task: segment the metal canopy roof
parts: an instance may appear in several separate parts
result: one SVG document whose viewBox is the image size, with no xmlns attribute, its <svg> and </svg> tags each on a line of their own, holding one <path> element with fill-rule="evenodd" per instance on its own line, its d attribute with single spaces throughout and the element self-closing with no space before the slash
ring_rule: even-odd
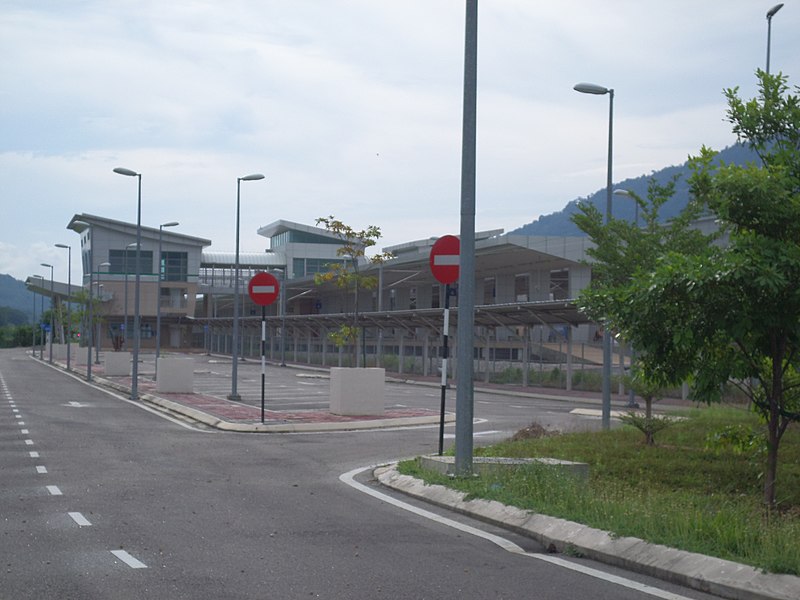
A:
<svg viewBox="0 0 800 600">
<path fill-rule="evenodd" d="M 475 325 L 487 327 L 506 327 L 544 325 L 548 326 L 567 325 L 575 326 L 591 322 L 570 299 L 560 301 L 532 302 L 475 306 Z M 411 332 L 417 328 L 428 328 L 440 333 L 443 325 L 443 308 L 432 308 L 431 309 L 369 312 L 360 313 L 359 320 L 363 326 L 385 329 L 399 328 Z M 285 317 L 287 327 L 298 327 L 314 329 L 326 328 L 333 329 L 352 321 L 352 314 L 332 314 L 289 315 Z M 191 321 L 201 324 L 226 328 L 232 326 L 232 318 L 203 318 L 193 317 Z M 240 318 L 240 325 L 256 327 L 260 326 L 261 316 L 249 316 Z M 265 319 L 272 325 L 280 325 L 282 316 L 269 316 Z M 458 307 L 450 308 L 451 323 L 457 325 Z"/>
</svg>

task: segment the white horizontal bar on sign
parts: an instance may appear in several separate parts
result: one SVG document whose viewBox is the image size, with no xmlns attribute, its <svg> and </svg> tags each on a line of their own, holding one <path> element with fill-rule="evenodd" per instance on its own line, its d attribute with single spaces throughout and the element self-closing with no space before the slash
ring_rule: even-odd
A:
<svg viewBox="0 0 800 600">
<path fill-rule="evenodd" d="M 434 256 L 433 263 L 436 266 L 459 266 L 459 261 L 460 255 L 456 254 L 440 254 Z"/>
<path fill-rule="evenodd" d="M 270 294 L 275 293 L 275 286 L 253 286 L 252 291 L 256 294 Z"/>
</svg>

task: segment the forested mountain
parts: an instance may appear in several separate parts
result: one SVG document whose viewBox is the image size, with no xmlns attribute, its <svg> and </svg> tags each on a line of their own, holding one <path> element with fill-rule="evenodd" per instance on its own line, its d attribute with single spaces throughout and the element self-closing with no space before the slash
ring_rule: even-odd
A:
<svg viewBox="0 0 800 600">
<path fill-rule="evenodd" d="M 33 308 L 34 294 L 28 291 L 23 281 L 19 281 L 7 274 L 0 274 L 0 325 L 15 325 L 31 322 Z M 41 310 L 41 299 L 37 297 L 36 302 L 36 309 L 37 315 Z M 49 309 L 49 299 L 45 298 L 44 304 L 45 310 Z"/>
<path fill-rule="evenodd" d="M 688 186 L 687 182 L 690 172 L 687 161 L 684 165 L 667 167 L 658 171 L 632 179 L 628 179 L 614 184 L 613 189 L 624 189 L 634 192 L 644 199 L 647 195 L 648 183 L 652 177 L 660 184 L 665 184 L 677 175 L 676 192 L 672 199 L 663 206 L 660 216 L 662 220 L 667 220 L 677 215 L 688 202 Z M 561 211 L 542 216 L 532 222 L 510 232 L 516 234 L 544 236 L 580 236 L 584 235 L 572 222 L 570 216 L 577 211 L 577 207 L 580 202 L 587 201 L 598 207 L 601 212 L 605 212 L 606 198 L 606 188 L 605 187 L 585 198 L 579 198 L 570 202 Z M 743 164 L 757 159 L 756 155 L 746 147 L 739 145 L 734 145 L 720 152 L 718 158 L 726 163 Z M 614 218 L 633 220 L 635 212 L 633 200 L 617 195 L 612 197 L 612 210 Z"/>
</svg>

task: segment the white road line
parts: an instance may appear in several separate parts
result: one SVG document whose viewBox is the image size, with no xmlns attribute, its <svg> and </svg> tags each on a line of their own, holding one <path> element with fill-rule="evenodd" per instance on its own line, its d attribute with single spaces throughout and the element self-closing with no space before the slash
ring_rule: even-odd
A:
<svg viewBox="0 0 800 600">
<path fill-rule="evenodd" d="M 24 441 L 26 445 L 34 445 L 34 443 L 32 439 L 27 439 Z"/>
<path fill-rule="evenodd" d="M 14 413 L 18 413 L 19 411 L 19 409 L 15 408 L 13 408 L 12 411 Z"/>
<path fill-rule="evenodd" d="M 20 415 L 15 415 L 15 418 L 17 419 L 21 419 L 24 418 Z"/>
<path fill-rule="evenodd" d="M 92 525 L 90 521 L 89 521 L 79 512 L 69 512 L 68 514 L 78 526 L 83 527 Z"/>
<path fill-rule="evenodd" d="M 47 470 L 45 466 L 36 466 L 36 469 L 37 473 L 42 474 L 46 474 L 47 472 Z"/>
<path fill-rule="evenodd" d="M 24 421 L 20 421 L 19 423 L 18 421 L 18 425 L 23 426 L 25 425 L 25 422 Z"/>
<path fill-rule="evenodd" d="M 39 452 L 34 451 L 30 451 L 32 452 L 29 452 L 29 456 L 32 458 L 39 458 Z"/>
<path fill-rule="evenodd" d="M 514 554 L 540 560 L 627 588 L 665 600 L 690 600 L 688 597 L 676 594 L 654 587 L 555 557 L 551 555 L 526 552 L 523 548 L 509 540 L 411 505 L 355 481 L 355 477 L 362 472 L 373 469 L 380 465 L 374 465 L 366 467 L 358 468 L 343 474 L 339 478 L 342 482 L 366 494 L 392 505 L 422 517 L 430 519 L 438 523 L 481 538 L 491 542 L 503 549 Z"/>
<path fill-rule="evenodd" d="M 59 496 L 63 495 L 62 491 L 60 490 L 58 486 L 50 485 L 45 487 L 47 488 L 47 489 L 50 494 L 54 496 Z"/>
<path fill-rule="evenodd" d="M 110 552 L 120 560 L 132 568 L 137 569 L 147 568 L 147 565 L 130 555 L 127 551 L 121 550 L 115 550 Z"/>
<path fill-rule="evenodd" d="M 29 434 L 29 430 L 27 429 L 21 429 L 20 432 L 21 434 L 25 435 Z"/>
</svg>

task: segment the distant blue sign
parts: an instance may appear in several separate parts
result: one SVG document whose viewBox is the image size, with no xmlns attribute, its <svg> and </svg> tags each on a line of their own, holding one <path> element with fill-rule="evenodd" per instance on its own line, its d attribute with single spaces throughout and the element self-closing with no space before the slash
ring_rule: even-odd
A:
<svg viewBox="0 0 800 600">
<path fill-rule="evenodd" d="M 45 323 L 41 324 L 41 329 L 46 332 L 49 332 L 50 330 L 50 325 Z"/>
</svg>

